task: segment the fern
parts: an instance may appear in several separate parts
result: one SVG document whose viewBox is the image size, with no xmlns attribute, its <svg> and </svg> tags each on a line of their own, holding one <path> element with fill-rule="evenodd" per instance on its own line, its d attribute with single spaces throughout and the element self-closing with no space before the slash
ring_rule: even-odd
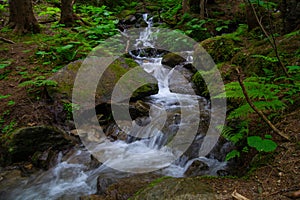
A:
<svg viewBox="0 0 300 200">
<path fill-rule="evenodd" d="M 222 130 L 221 135 L 227 139 L 228 140 L 234 143 L 235 144 L 239 142 L 244 136 L 244 130 L 238 131 L 236 133 L 236 129 L 233 128 L 229 126 L 224 126 Z"/>
<path fill-rule="evenodd" d="M 266 61 L 273 63 L 277 63 L 279 61 L 278 58 L 274 57 L 265 56 L 261 55 L 253 55 L 250 57 L 256 58 L 260 58 Z"/>
<path fill-rule="evenodd" d="M 271 101 L 263 101 L 253 102 L 253 103 L 258 109 L 262 111 L 271 110 L 277 110 L 281 109 L 287 105 L 282 102 L 283 101 L 278 100 L 275 100 Z M 245 104 L 237 108 L 228 115 L 228 119 L 240 118 L 244 118 L 247 117 L 248 114 L 253 113 L 254 113 L 254 111 L 250 106 L 249 104 Z"/>
<path fill-rule="evenodd" d="M 281 87 L 277 85 L 265 83 L 264 79 L 263 78 L 255 77 L 252 77 L 245 79 L 244 84 L 247 90 L 249 97 L 250 98 L 256 101 L 264 101 L 271 104 L 270 107 L 272 107 L 276 108 L 277 106 L 272 106 L 272 102 L 277 104 L 278 105 L 278 102 L 274 100 L 278 100 L 278 95 L 281 91 Z M 238 82 L 231 82 L 225 85 L 225 92 L 218 95 L 213 98 L 222 98 L 226 97 L 230 99 L 243 100 L 245 99 L 243 92 Z"/>
<path fill-rule="evenodd" d="M 38 87 L 36 88 L 40 87 L 51 86 L 55 86 L 53 87 L 57 86 L 57 82 L 52 80 L 47 79 L 46 80 L 44 76 L 39 76 L 37 77 L 33 80 L 26 81 L 19 84 L 19 87 L 27 87 L 29 86 Z"/>
</svg>

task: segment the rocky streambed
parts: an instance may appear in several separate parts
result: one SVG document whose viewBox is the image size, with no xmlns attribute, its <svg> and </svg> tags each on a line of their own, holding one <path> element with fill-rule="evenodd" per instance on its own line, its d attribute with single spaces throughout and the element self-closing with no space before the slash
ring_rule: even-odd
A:
<svg viewBox="0 0 300 200">
<path fill-rule="evenodd" d="M 147 25 L 139 34 L 137 43 L 143 45 L 115 60 L 105 71 L 95 91 L 95 102 L 94 106 L 84 108 L 79 115 L 84 122 L 88 122 L 92 118 L 91 111 L 95 112 L 98 125 L 83 123 L 76 129 L 72 121 L 65 127 L 65 131 L 51 127 L 31 127 L 18 130 L 13 133 L 11 142 L 7 144 L 8 152 L 7 158 L 16 162 L 32 160 L 30 164 L 2 170 L 1 177 L 6 183 L 0 187 L 1 196 L 7 199 L 75 199 L 81 197 L 81 199 L 127 199 L 131 197 L 137 199 L 153 199 L 161 197 L 170 198 L 215 198 L 208 186 L 194 183 L 195 179 L 178 178 L 181 177 L 192 177 L 204 175 L 222 176 L 231 174 L 230 166 L 224 161 L 226 154 L 233 146 L 224 139 L 220 139 L 209 154 L 205 156 L 199 155 L 199 150 L 204 142 L 211 118 L 211 103 L 210 99 L 200 96 L 201 92 L 191 80 L 197 70 L 192 66 L 193 58 L 193 51 L 183 51 L 180 55 L 155 48 L 152 27 L 152 19 L 145 14 L 142 18 Z M 128 119 L 118 118 L 113 118 L 115 102 L 111 101 L 113 91 L 118 81 L 137 66 L 141 66 L 146 73 L 155 79 L 149 84 L 145 84 L 134 91 L 124 109 L 129 109 L 130 121 L 128 126 Z M 72 102 L 72 87 L 78 71 L 84 61 L 76 61 L 68 65 L 55 75 L 52 79 L 58 83 L 57 87 L 51 87 L 47 88 L 49 95 L 61 105 Z M 117 104 L 122 111 L 124 104 Z M 188 133 L 183 136 L 177 132 Z M 104 135 L 99 134 L 102 130 Z"/>
</svg>

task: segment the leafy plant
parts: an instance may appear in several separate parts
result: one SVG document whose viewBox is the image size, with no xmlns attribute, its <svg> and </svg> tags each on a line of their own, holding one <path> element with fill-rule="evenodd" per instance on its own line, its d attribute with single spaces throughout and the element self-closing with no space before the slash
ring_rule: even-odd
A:
<svg viewBox="0 0 300 200">
<path fill-rule="evenodd" d="M 237 150 L 233 150 L 227 154 L 225 160 L 227 161 L 236 157 L 240 157 L 240 152 Z"/>
<path fill-rule="evenodd" d="M 14 130 L 14 126 L 15 127 L 17 123 L 13 120 L 14 121 L 12 121 L 2 129 L 2 133 L 5 134 L 6 134 Z"/>
<path fill-rule="evenodd" d="M 51 86 L 55 87 L 57 86 L 57 82 L 52 80 L 47 79 L 43 76 L 39 76 L 34 79 L 26 81 L 23 82 L 19 84 L 19 87 L 27 87 L 27 91 L 30 92 L 34 92 L 34 91 L 38 93 L 41 91 L 36 89 L 42 89 L 43 87 L 44 91 L 46 86 Z"/>
<path fill-rule="evenodd" d="M 277 146 L 277 145 L 274 141 L 267 139 L 262 139 L 261 137 L 257 136 L 251 136 L 247 138 L 247 142 L 250 147 L 252 147 L 261 152 L 271 152 L 275 150 Z"/>
<path fill-rule="evenodd" d="M 254 100 L 253 104 L 262 111 L 269 111 L 273 110 L 274 111 L 286 108 L 284 107 L 287 105 L 279 99 L 279 95 L 282 91 L 280 86 L 272 83 L 266 83 L 265 78 L 259 77 L 250 77 L 244 80 L 244 84 L 248 92 L 249 97 Z M 240 106 L 234 110 L 229 114 L 228 119 L 240 118 L 244 118 L 249 114 L 254 112 L 253 110 L 245 100 L 245 98 L 241 88 L 238 82 L 232 82 L 225 85 L 226 92 L 215 97 L 216 98 L 222 98 L 226 96 L 227 98 L 232 99 L 238 100 L 240 102 Z"/>
<path fill-rule="evenodd" d="M 11 100 L 8 102 L 9 107 L 10 106 L 15 105 L 15 101 Z"/>
<path fill-rule="evenodd" d="M 40 13 L 37 15 L 42 16 L 48 15 L 50 16 L 54 16 L 58 14 L 59 12 L 60 14 L 60 8 L 54 7 L 47 7 L 45 11 L 38 12 Z"/>
<path fill-rule="evenodd" d="M 62 59 L 65 59 L 69 61 L 72 61 L 75 57 L 77 53 L 77 50 L 74 50 L 74 46 L 73 44 L 69 44 L 61 47 L 56 47 L 56 51 L 60 56 L 61 54 Z"/>
<path fill-rule="evenodd" d="M 0 64 L 0 69 L 3 69 L 11 65 L 12 62 L 10 61 L 1 61 Z"/>
<path fill-rule="evenodd" d="M 259 77 L 255 76 L 246 78 L 243 83 L 247 91 L 248 96 L 257 109 L 261 111 L 266 111 L 269 113 L 274 113 L 279 110 L 283 110 L 286 106 L 288 102 L 293 103 L 294 95 L 298 94 L 300 90 L 299 77 L 297 77 L 295 72 L 299 72 L 300 66 L 289 66 L 289 73 L 293 73 L 296 75 L 292 78 L 290 78 L 283 76 L 276 78 L 272 70 L 265 69 L 266 77 Z M 273 141 L 272 141 L 270 136 L 266 135 L 264 140 L 261 136 L 255 135 L 249 136 L 248 121 L 246 120 L 248 115 L 254 112 L 246 100 L 240 84 L 237 82 L 232 82 L 225 85 L 226 92 L 223 93 L 213 98 L 222 98 L 227 97 L 230 101 L 234 101 L 238 103 L 238 106 L 230 112 L 227 118 L 229 121 L 229 125 L 223 128 L 222 133 L 223 136 L 235 144 L 245 140 L 246 139 L 248 146 L 254 148 L 260 152 L 270 152 L 276 150 L 277 144 Z M 240 156 L 240 151 L 234 150 L 227 155 L 226 159 L 228 160 Z M 258 58 L 266 59 L 271 62 L 276 62 L 269 57 L 257 56 Z M 289 82 L 292 81 L 292 84 Z"/>
<path fill-rule="evenodd" d="M 270 1 L 256 0 L 251 0 L 249 1 L 253 4 L 255 4 L 264 8 L 268 10 L 275 9 L 278 5 L 275 3 Z"/>
<path fill-rule="evenodd" d="M 250 57 L 256 58 L 260 58 L 266 61 L 273 63 L 277 63 L 278 61 L 279 60 L 275 57 L 272 57 L 260 55 L 253 55 Z"/>
<path fill-rule="evenodd" d="M 11 96 L 10 94 L 6 95 L 0 95 L 0 100 L 3 99 L 5 99 Z"/>
<path fill-rule="evenodd" d="M 80 108 L 78 104 L 70 103 L 65 103 L 63 104 L 63 108 L 66 112 L 67 114 L 67 118 L 69 121 L 72 117 L 73 113 L 73 111 L 79 110 L 79 108 Z"/>
</svg>

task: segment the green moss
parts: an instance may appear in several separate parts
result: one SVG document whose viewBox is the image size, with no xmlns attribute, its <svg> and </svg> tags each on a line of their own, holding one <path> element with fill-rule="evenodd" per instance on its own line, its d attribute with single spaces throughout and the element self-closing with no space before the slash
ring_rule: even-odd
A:
<svg viewBox="0 0 300 200">
<path fill-rule="evenodd" d="M 209 96 L 209 92 L 207 88 L 207 86 L 204 79 L 203 78 L 200 71 L 196 72 L 192 77 L 192 81 L 196 86 L 201 96 L 207 97 Z"/>
<path fill-rule="evenodd" d="M 230 61 L 233 57 L 238 51 L 241 46 L 241 44 L 239 41 L 235 41 L 230 38 L 231 39 L 222 36 L 218 36 L 218 37 L 207 39 L 200 43 L 206 51 L 210 54 L 213 59 L 215 63 L 225 62 L 226 61 Z"/>
<path fill-rule="evenodd" d="M 137 13 L 136 12 L 136 10 L 135 9 L 132 9 L 128 10 L 124 10 L 117 16 L 121 19 L 123 19 L 130 15 Z"/>
<path fill-rule="evenodd" d="M 147 188 L 147 189 L 152 188 L 156 185 L 167 179 L 171 178 L 173 178 L 168 176 L 164 176 L 159 178 L 158 178 L 154 180 L 150 183 L 144 188 L 140 189 L 142 190 L 137 191 L 133 198 L 135 198 L 136 197 Z M 127 199 L 129 200 L 132 199 L 132 198 Z"/>
</svg>

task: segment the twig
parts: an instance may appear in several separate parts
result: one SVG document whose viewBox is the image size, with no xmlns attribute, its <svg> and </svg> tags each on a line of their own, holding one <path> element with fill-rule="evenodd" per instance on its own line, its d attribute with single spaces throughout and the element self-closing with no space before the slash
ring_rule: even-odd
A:
<svg viewBox="0 0 300 200">
<path fill-rule="evenodd" d="M 271 34 L 271 38 L 268 33 L 269 32 L 267 32 L 262 24 L 261 20 L 259 19 L 256 11 L 253 5 L 250 1 L 251 0 L 247 0 L 252 9 L 253 12 L 255 16 L 256 20 L 258 23 L 261 29 L 267 38 L 268 40 L 275 52 L 275 55 L 278 61 L 279 66 L 281 67 L 287 77 L 290 77 L 286 68 L 281 60 L 279 55 L 277 46 L 276 41 L 273 34 Z M 272 41 L 271 39 L 272 37 Z"/>
<path fill-rule="evenodd" d="M 240 194 L 235 190 L 233 190 L 235 191 L 231 194 L 234 199 L 239 200 L 251 200 L 247 198 Z"/>
<path fill-rule="evenodd" d="M 238 81 L 242 89 L 244 95 L 247 102 L 254 111 L 266 122 L 273 131 L 287 140 L 290 141 L 290 140 L 289 136 L 277 129 L 269 119 L 268 121 L 268 119 L 263 112 L 258 109 L 253 103 L 249 97 L 249 96 L 246 89 L 244 84 L 241 78 L 241 75 L 239 70 L 237 68 L 236 70 L 238 74 Z"/>
<path fill-rule="evenodd" d="M 286 189 L 282 189 L 280 190 L 267 195 L 267 197 L 282 193 L 285 193 L 293 191 L 299 192 L 300 190 L 299 189 L 300 187 L 299 186 L 295 186 L 297 187 L 294 187 Z"/>
<path fill-rule="evenodd" d="M 0 40 L 11 44 L 15 44 L 16 43 L 11 40 L 1 37 L 0 36 Z"/>
</svg>

